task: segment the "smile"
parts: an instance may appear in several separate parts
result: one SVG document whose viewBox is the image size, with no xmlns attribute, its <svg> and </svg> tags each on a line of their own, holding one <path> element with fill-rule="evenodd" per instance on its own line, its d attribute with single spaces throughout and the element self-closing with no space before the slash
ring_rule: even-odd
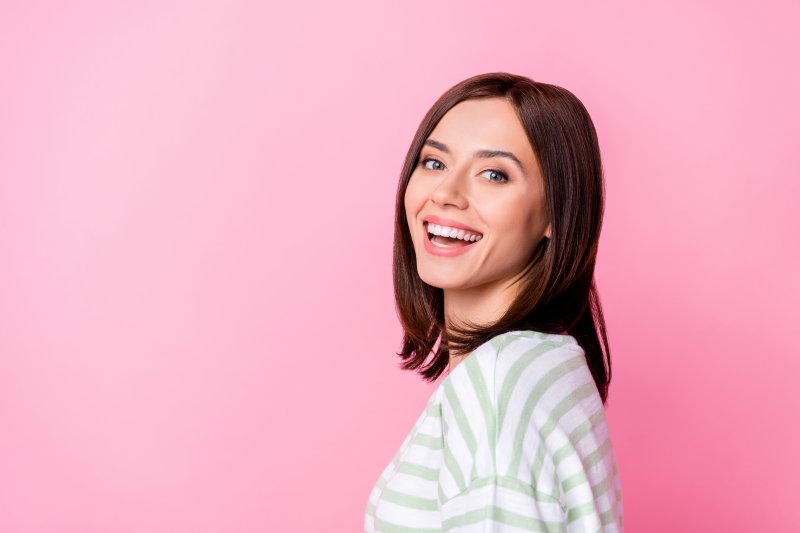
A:
<svg viewBox="0 0 800 533">
<path fill-rule="evenodd" d="M 466 252 L 482 239 L 483 235 L 478 232 L 466 231 L 462 229 L 445 226 L 429 223 L 424 223 L 425 238 L 424 247 L 430 254 L 445 257 L 452 257 L 460 255 Z"/>
<path fill-rule="evenodd" d="M 443 237 L 455 240 L 456 239 L 470 242 L 479 240 L 482 238 L 482 234 L 478 232 L 469 231 L 459 228 L 435 224 L 429 222 L 425 226 L 427 233 L 436 236 Z"/>
</svg>

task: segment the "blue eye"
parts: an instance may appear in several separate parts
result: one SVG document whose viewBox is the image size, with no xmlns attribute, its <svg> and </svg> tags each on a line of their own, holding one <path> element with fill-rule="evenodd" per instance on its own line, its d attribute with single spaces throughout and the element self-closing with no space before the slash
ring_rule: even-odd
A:
<svg viewBox="0 0 800 533">
<path fill-rule="evenodd" d="M 490 172 L 502 178 L 502 182 L 507 182 L 509 179 L 507 175 L 503 172 L 499 170 L 495 169 L 489 169 L 485 171 L 484 172 Z M 488 180 L 490 181 L 494 181 L 496 180 L 490 179 Z"/>
<path fill-rule="evenodd" d="M 426 164 L 428 162 L 433 162 L 437 163 L 441 165 L 441 162 L 435 159 L 431 158 L 424 158 L 420 163 L 423 167 L 427 168 L 431 169 L 430 168 L 431 167 L 427 167 Z M 432 169 L 430 170 L 435 170 L 437 169 Z"/>
</svg>

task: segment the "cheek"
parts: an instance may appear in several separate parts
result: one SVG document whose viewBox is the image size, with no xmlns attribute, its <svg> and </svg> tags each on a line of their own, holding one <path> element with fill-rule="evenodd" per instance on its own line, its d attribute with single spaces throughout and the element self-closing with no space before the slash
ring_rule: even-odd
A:
<svg viewBox="0 0 800 533">
<path fill-rule="evenodd" d="M 525 230 L 521 225 L 507 230 L 499 237 L 500 245 L 505 251 L 504 255 L 511 257 L 517 254 L 526 254 L 533 238 L 530 232 Z"/>
<path fill-rule="evenodd" d="M 404 208 L 406 217 L 410 223 L 413 218 L 414 203 L 413 198 L 408 189 L 407 188 L 404 198 Z"/>
<path fill-rule="evenodd" d="M 485 216 L 488 225 L 496 235 L 498 243 L 503 249 L 512 254 L 517 250 L 521 253 L 526 253 L 534 245 L 542 226 L 542 214 L 538 207 L 531 208 L 531 202 L 517 202 L 494 206 Z"/>
<path fill-rule="evenodd" d="M 422 191 L 419 190 L 419 187 L 412 177 L 406 189 L 404 197 L 404 204 L 407 217 L 410 221 L 414 216 L 422 207 L 423 202 L 421 200 L 423 197 Z"/>
<path fill-rule="evenodd" d="M 413 239 L 414 235 L 413 226 L 416 222 L 416 218 L 422 206 L 419 201 L 419 196 L 415 188 L 409 183 L 404 196 L 404 203 L 405 217 L 406 215 L 408 229 Z"/>
</svg>

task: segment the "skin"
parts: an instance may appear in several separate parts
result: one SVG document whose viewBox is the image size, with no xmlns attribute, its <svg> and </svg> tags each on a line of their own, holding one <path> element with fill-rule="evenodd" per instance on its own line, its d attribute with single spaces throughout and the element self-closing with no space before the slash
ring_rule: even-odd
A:
<svg viewBox="0 0 800 533">
<path fill-rule="evenodd" d="M 502 98 L 485 98 L 463 101 L 453 107 L 439 122 L 427 139 L 445 144 L 450 153 L 426 144 L 420 152 L 419 162 L 411 176 L 404 198 L 409 229 L 416 253 L 418 274 L 425 283 L 443 289 L 446 324 L 463 324 L 463 319 L 485 324 L 499 319 L 517 295 L 522 274 L 540 240 L 551 235 L 551 228 L 546 216 L 544 182 L 537 158 L 512 105 Z M 454 258 L 431 255 L 424 247 L 425 231 L 423 219 L 428 213 L 458 221 L 482 233 L 484 237 L 463 254 Z M 522 169 L 507 157 L 474 157 L 475 150 L 498 150 L 510 152 L 520 161 Z M 451 352 L 448 371 L 452 371 L 465 355 Z"/>
</svg>

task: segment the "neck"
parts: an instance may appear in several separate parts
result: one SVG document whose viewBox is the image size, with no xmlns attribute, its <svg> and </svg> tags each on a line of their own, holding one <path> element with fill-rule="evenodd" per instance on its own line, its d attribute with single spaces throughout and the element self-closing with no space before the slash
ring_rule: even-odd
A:
<svg viewBox="0 0 800 533">
<path fill-rule="evenodd" d="M 502 317 L 517 294 L 517 280 L 503 280 L 465 289 L 443 289 L 445 322 L 448 325 L 456 325 L 463 327 L 467 321 L 482 325 L 489 325 L 494 323 Z M 450 351 L 448 372 L 452 372 L 456 365 L 468 354 L 458 353 Z"/>
</svg>

